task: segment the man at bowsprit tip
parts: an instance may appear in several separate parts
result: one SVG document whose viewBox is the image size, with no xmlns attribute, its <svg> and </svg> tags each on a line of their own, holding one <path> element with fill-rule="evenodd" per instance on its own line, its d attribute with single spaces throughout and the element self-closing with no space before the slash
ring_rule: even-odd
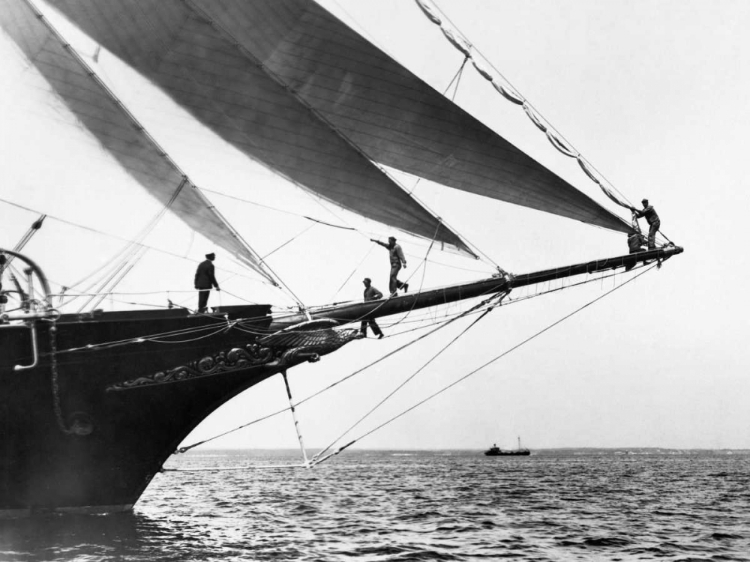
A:
<svg viewBox="0 0 750 562">
<path fill-rule="evenodd" d="M 203 313 L 207 311 L 207 304 L 211 288 L 214 287 L 217 291 L 221 291 L 215 278 L 215 269 L 212 262 L 215 260 L 215 253 L 210 253 L 205 256 L 207 259 L 200 263 L 196 271 L 194 284 L 195 289 L 199 290 L 199 297 L 198 312 Z"/>
<path fill-rule="evenodd" d="M 365 287 L 364 292 L 364 301 L 367 302 L 382 299 L 383 297 L 382 293 L 377 289 L 371 285 L 371 278 L 364 278 L 363 283 Z M 366 319 L 361 321 L 361 329 L 360 329 L 362 336 L 366 337 L 367 333 L 367 326 L 369 325 L 375 335 L 381 340 L 384 336 L 375 319 Z"/>
<path fill-rule="evenodd" d="M 648 244 L 648 249 L 652 250 L 656 248 L 655 237 L 660 228 L 660 220 L 658 215 L 647 199 L 642 199 L 643 210 L 638 210 L 634 207 L 630 207 L 631 211 L 635 214 L 636 218 L 645 217 L 649 225 Z"/>
<path fill-rule="evenodd" d="M 402 265 L 405 269 L 407 265 L 402 249 L 396 242 L 396 238 L 392 236 L 388 239 L 388 245 L 372 238 L 371 241 L 384 247 L 389 251 L 391 270 L 390 268 L 389 289 L 391 296 L 395 295 L 398 289 L 402 289 L 407 293 L 409 285 L 400 281 L 397 277 Z"/>
</svg>

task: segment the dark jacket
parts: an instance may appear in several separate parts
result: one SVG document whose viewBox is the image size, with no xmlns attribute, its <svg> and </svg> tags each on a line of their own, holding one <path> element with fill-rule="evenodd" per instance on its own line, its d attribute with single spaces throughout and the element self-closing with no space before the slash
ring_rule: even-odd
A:
<svg viewBox="0 0 750 562">
<path fill-rule="evenodd" d="M 380 300 L 383 296 L 381 292 L 371 285 L 365 288 L 364 293 L 364 301 Z"/>
<path fill-rule="evenodd" d="M 214 273 L 215 269 L 212 261 L 208 259 L 200 263 L 196 271 L 194 285 L 196 289 L 210 289 L 212 286 L 218 289 L 218 284 L 215 278 L 215 274 Z"/>
<path fill-rule="evenodd" d="M 389 251 L 389 256 L 391 265 L 396 265 L 400 266 L 403 262 L 404 267 L 406 264 L 406 260 L 403 253 L 401 246 L 395 243 L 393 247 L 386 247 Z"/>
<path fill-rule="evenodd" d="M 646 243 L 643 235 L 639 233 L 631 233 L 628 237 L 628 244 L 630 253 L 636 253 L 642 251 L 642 246 Z"/>
<path fill-rule="evenodd" d="M 636 210 L 636 215 L 638 218 L 645 217 L 649 225 L 650 225 L 660 220 L 653 206 L 650 205 L 642 210 Z"/>
</svg>

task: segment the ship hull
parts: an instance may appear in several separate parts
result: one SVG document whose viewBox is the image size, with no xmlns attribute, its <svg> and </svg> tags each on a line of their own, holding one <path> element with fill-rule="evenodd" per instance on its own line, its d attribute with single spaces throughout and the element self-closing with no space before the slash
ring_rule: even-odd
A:
<svg viewBox="0 0 750 562">
<path fill-rule="evenodd" d="M 243 329 L 229 328 L 231 316 L 193 316 L 181 311 L 109 314 L 96 318 L 62 318 L 51 331 L 52 324 L 37 322 L 39 361 L 35 368 L 17 371 L 14 366 L 32 364 L 31 331 L 22 325 L 5 326 L 0 331 L 0 347 L 3 351 L 0 378 L 0 514 L 18 516 L 51 511 L 98 513 L 130 510 L 164 462 L 199 422 L 226 401 L 282 369 L 266 355 L 255 361 L 228 361 L 227 351 L 244 348 L 256 338 L 249 332 L 266 333 L 270 322 L 268 307 L 244 307 Z M 181 331 L 180 335 L 165 337 L 159 334 Z"/>
<path fill-rule="evenodd" d="M 54 511 L 97 513 L 130 510 L 165 461 L 193 429 L 214 410 L 233 397 L 273 375 L 305 361 L 314 361 L 360 336 L 357 329 L 332 329 L 344 324 L 467 299 L 507 293 L 512 288 L 575 275 L 625 267 L 634 259 L 638 262 L 665 259 L 682 252 L 682 248 L 666 248 L 512 277 L 502 276 L 481 281 L 368 302 L 333 305 L 310 311 L 312 318 L 295 312 L 273 318 L 269 306 L 225 307 L 209 315 L 193 315 L 184 310 L 116 312 L 53 319 L 53 312 L 11 318 L 8 314 L 0 316 L 0 514 L 17 516 Z M 494 456 L 524 456 L 529 453 L 510 452 Z"/>
<path fill-rule="evenodd" d="M 518 451 L 503 451 L 505 450 L 495 451 L 490 450 L 483 453 L 487 456 L 530 456 L 530 451 L 526 450 Z"/>
</svg>

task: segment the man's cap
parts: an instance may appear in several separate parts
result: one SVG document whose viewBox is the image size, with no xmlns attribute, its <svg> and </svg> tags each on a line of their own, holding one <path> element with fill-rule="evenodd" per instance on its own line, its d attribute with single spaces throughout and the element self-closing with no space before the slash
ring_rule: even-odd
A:
<svg viewBox="0 0 750 562">
<path fill-rule="evenodd" d="M 648 199 L 644 199 L 646 198 L 642 199 L 642 203 L 646 203 L 646 204 L 648 203 Z"/>
<path fill-rule="evenodd" d="M 213 253 L 209 253 L 204 256 L 209 259 L 213 259 L 215 258 L 215 254 Z"/>
<path fill-rule="evenodd" d="M 366 277 L 366 278 L 363 279 L 364 282 L 371 282 L 371 279 Z"/>
<path fill-rule="evenodd" d="M 389 240 L 394 240 L 395 242 L 396 238 L 393 236 L 391 236 L 390 235 Z"/>
</svg>

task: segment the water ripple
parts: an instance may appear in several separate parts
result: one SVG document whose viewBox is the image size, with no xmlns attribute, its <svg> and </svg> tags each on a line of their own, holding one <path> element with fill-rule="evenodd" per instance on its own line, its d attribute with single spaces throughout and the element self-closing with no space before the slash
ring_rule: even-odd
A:
<svg viewBox="0 0 750 562">
<path fill-rule="evenodd" d="M 750 560 L 750 453 L 659 453 L 627 455 L 604 451 L 547 451 L 524 458 L 486 458 L 475 452 L 402 452 L 352 451 L 312 471 L 275 469 L 234 472 L 165 473 L 157 476 L 132 514 L 91 517 L 59 516 L 0 522 L 0 560 L 91 561 L 131 562 L 200 560 L 215 561 L 451 561 L 512 559 L 525 561 Z M 297 459 L 286 451 L 216 451 L 181 455 L 169 463 L 185 468 L 292 463 Z"/>
</svg>

